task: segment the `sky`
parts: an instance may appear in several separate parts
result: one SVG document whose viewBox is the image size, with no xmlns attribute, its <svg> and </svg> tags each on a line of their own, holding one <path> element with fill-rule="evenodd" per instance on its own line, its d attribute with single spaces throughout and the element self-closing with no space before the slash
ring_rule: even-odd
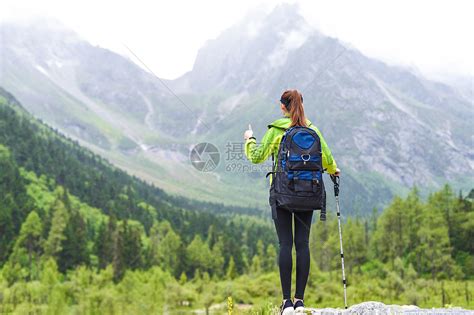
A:
<svg viewBox="0 0 474 315">
<path fill-rule="evenodd" d="M 280 2 L 297 3 L 303 15 L 309 23 L 327 35 L 339 38 L 367 55 L 387 62 L 411 67 L 432 78 L 447 76 L 472 76 L 474 72 L 474 42 L 472 34 L 474 27 L 474 1 L 466 0 L 447 1 L 425 0 L 412 1 L 402 0 L 392 1 L 387 0 L 329 1 L 307 0 L 294 1 L 244 0 L 233 1 L 213 0 L 187 1 L 180 0 L 156 1 L 135 0 L 131 1 L 87 0 L 76 1 L 54 0 L 0 0 L 0 21 L 23 21 L 35 17 L 54 17 L 92 43 L 126 55 L 138 63 L 125 47 L 129 47 L 154 73 L 163 78 L 173 79 L 191 70 L 197 53 L 207 40 L 215 38 L 224 30 L 239 21 L 251 10 L 259 9 L 267 12 Z"/>
</svg>

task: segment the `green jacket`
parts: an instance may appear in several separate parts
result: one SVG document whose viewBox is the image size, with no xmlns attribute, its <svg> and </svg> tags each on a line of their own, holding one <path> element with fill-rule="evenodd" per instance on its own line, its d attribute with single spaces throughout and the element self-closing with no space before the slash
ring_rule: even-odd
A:
<svg viewBox="0 0 474 315">
<path fill-rule="evenodd" d="M 277 156 L 281 140 L 285 130 L 289 128 L 292 120 L 288 117 L 284 117 L 276 120 L 270 124 L 271 127 L 269 128 L 262 139 L 262 140 L 259 146 L 254 138 L 248 139 L 245 144 L 245 156 L 253 163 L 263 163 L 272 153 Z M 320 138 L 322 151 L 322 164 L 324 169 L 330 174 L 334 174 L 336 171 L 337 165 L 326 142 L 318 128 L 312 124 L 308 119 L 306 124 L 315 131 Z M 278 161 L 274 162 L 278 164 Z"/>
</svg>

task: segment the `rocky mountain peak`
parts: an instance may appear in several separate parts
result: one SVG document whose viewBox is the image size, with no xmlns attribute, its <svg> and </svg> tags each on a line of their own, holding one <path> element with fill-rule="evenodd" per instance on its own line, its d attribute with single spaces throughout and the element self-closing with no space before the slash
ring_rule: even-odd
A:
<svg viewBox="0 0 474 315">
<path fill-rule="evenodd" d="M 472 102 L 446 85 L 435 83 L 400 67 L 392 67 L 366 56 L 335 39 L 319 33 L 306 22 L 295 5 L 280 5 L 267 14 L 249 15 L 201 48 L 191 71 L 180 78 L 166 82 L 174 92 L 170 94 L 158 80 L 129 60 L 115 53 L 89 44 L 54 22 L 42 23 L 35 29 L 13 26 L 0 28 L 4 34 L 0 49 L 4 61 L 0 83 L 15 94 L 28 110 L 66 133 L 110 151 L 103 151 L 135 163 L 133 154 L 143 154 L 152 171 L 162 167 L 162 153 L 171 148 L 172 153 L 187 153 L 184 148 L 198 141 L 211 141 L 217 145 L 239 139 L 247 123 L 253 124 L 257 136 L 262 137 L 268 123 L 280 115 L 277 100 L 285 88 L 298 88 L 305 94 L 305 113 L 323 133 L 338 163 L 345 171 L 348 192 L 354 199 L 346 201 L 353 207 L 376 203 L 390 199 L 393 191 L 400 191 L 415 184 L 427 187 L 436 187 L 446 181 L 454 183 L 467 182 L 454 187 L 471 187 L 473 170 L 472 129 Z M 221 171 L 222 179 L 206 179 L 211 195 L 227 178 L 233 186 L 235 177 L 242 183 L 255 183 L 248 174 L 234 175 Z M 187 170 L 185 165 L 170 164 L 170 178 L 177 167 Z M 154 178 L 163 178 L 163 171 Z"/>
</svg>

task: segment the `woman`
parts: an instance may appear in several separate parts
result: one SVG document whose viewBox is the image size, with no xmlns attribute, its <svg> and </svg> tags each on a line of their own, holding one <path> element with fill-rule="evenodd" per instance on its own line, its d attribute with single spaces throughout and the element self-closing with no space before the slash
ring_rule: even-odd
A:
<svg viewBox="0 0 474 315">
<path fill-rule="evenodd" d="M 283 297 L 281 314 L 291 314 L 295 311 L 299 312 L 304 310 L 303 302 L 305 289 L 309 273 L 310 262 L 309 243 L 309 237 L 313 211 L 296 212 L 292 213 L 286 209 L 277 207 L 274 222 L 279 242 L 279 256 L 278 260 Z M 296 90 L 285 90 L 280 99 L 280 107 L 284 117 L 273 122 L 265 134 L 260 145 L 258 145 L 251 129 L 244 132 L 245 146 L 245 154 L 252 163 L 262 163 L 272 154 L 277 155 L 282 137 L 286 129 L 295 126 L 302 126 L 312 128 L 320 138 L 322 154 L 322 166 L 330 174 L 339 176 L 340 172 L 325 141 L 320 132 L 305 116 L 302 95 Z M 294 238 L 296 253 L 296 289 L 293 302 L 291 298 L 292 246 L 293 242 L 292 219 L 295 227 Z"/>
</svg>

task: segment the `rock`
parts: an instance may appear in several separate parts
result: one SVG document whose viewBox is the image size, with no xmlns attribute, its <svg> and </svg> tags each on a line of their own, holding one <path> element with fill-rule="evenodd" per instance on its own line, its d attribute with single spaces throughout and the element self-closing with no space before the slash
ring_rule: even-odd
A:
<svg viewBox="0 0 474 315">
<path fill-rule="evenodd" d="M 413 315 L 424 314 L 445 315 L 443 314 L 456 315 L 474 315 L 474 311 L 470 310 L 466 310 L 458 307 L 448 308 L 444 308 L 420 309 L 419 307 L 412 305 L 387 305 L 381 302 L 369 301 L 354 305 L 346 309 L 325 308 L 323 309 L 307 308 L 307 313 L 314 315 L 345 315 L 349 314 L 366 315 L 387 315 L 408 314 Z"/>
</svg>

